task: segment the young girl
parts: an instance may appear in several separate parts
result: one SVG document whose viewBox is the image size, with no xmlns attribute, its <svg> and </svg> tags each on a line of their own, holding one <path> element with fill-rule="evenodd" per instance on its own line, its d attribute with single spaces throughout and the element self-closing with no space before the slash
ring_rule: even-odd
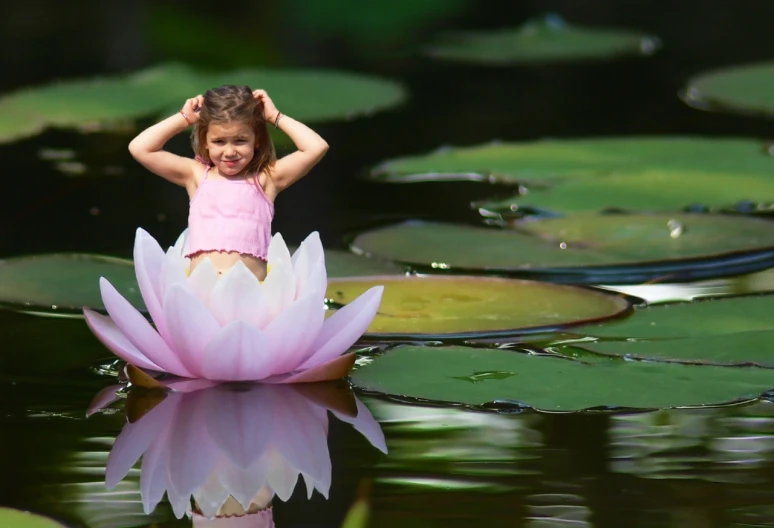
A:
<svg viewBox="0 0 774 528">
<path fill-rule="evenodd" d="M 190 199 L 188 249 L 192 270 L 204 259 L 208 257 L 220 275 L 240 260 L 261 280 L 265 279 L 267 251 L 270 239 L 275 199 L 280 192 L 304 176 L 326 153 L 328 145 L 321 137 L 308 127 L 278 111 L 265 90 L 252 90 L 246 86 L 222 86 L 187 100 L 180 112 L 146 129 L 130 142 L 129 151 L 136 160 L 152 172 L 187 189 Z M 163 150 L 167 141 L 193 124 L 192 143 L 196 158 L 182 157 Z M 286 133 L 295 144 L 297 151 L 277 160 L 267 127 L 267 122 Z"/>
</svg>

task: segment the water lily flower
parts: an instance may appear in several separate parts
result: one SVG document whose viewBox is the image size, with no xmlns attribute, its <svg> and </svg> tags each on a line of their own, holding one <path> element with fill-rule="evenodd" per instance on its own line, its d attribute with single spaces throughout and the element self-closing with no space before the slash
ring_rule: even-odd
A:
<svg viewBox="0 0 774 528">
<path fill-rule="evenodd" d="M 380 451 L 387 453 L 383 432 L 365 405 L 356 398 L 349 386 L 330 382 L 324 383 L 287 385 L 257 383 L 237 386 L 224 384 L 203 388 L 189 380 L 168 385 L 169 392 L 130 390 L 126 408 L 151 409 L 127 423 L 114 442 L 106 466 L 106 485 L 111 489 L 122 480 L 142 456 L 140 483 L 144 512 L 150 515 L 166 494 L 177 518 L 188 515 L 199 521 L 218 518 L 250 517 L 234 526 L 271 526 L 271 500 L 275 496 L 284 501 L 290 499 L 301 475 L 310 498 L 315 489 L 327 499 L 331 483 L 332 466 L 327 443 L 328 412 L 350 424 Z M 205 522 L 202 526 L 222 526 Z M 146 400 L 130 402 L 133 397 Z M 104 401 L 104 394 L 94 399 Z M 190 508 L 192 497 L 196 508 Z"/>
<path fill-rule="evenodd" d="M 220 276 L 209 259 L 205 259 L 188 275 L 190 260 L 184 258 L 187 233 L 182 234 L 175 245 L 165 253 L 154 238 L 142 229 L 137 229 L 134 248 L 135 271 L 142 296 L 155 327 L 104 278 L 100 279 L 101 296 L 109 317 L 84 307 L 87 324 L 104 345 L 126 362 L 142 368 L 188 378 L 201 378 L 220 381 L 263 381 L 275 383 L 309 382 L 344 377 L 354 363 L 354 354 L 343 355 L 364 333 L 378 310 L 383 291 L 383 286 L 373 287 L 326 319 L 325 298 L 327 279 L 323 249 L 318 233 L 309 234 L 292 256 L 280 234 L 274 234 L 268 250 L 269 272 L 262 283 L 240 261 Z"/>
</svg>

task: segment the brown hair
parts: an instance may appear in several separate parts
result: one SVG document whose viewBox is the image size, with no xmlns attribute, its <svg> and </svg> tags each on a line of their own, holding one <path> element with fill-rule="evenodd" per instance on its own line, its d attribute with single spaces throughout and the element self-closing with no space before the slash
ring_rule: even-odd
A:
<svg viewBox="0 0 774 528">
<path fill-rule="evenodd" d="M 271 177 L 270 173 L 276 160 L 276 153 L 268 131 L 266 120 L 263 115 L 263 104 L 254 98 L 250 87 L 244 86 L 225 85 L 218 88 L 208 90 L 204 95 L 204 103 L 199 112 L 199 118 L 193 129 L 191 136 L 191 143 L 195 154 L 208 164 L 212 164 L 206 146 L 206 136 L 210 123 L 223 124 L 230 122 L 244 122 L 250 125 L 255 134 L 257 146 L 255 155 L 246 168 L 246 174 L 254 173 L 257 185 L 257 177 L 263 170 Z"/>
</svg>

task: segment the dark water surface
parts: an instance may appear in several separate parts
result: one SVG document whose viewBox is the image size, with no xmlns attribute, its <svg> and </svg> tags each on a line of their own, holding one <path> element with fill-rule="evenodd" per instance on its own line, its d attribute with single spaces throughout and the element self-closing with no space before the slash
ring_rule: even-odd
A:
<svg viewBox="0 0 774 528">
<path fill-rule="evenodd" d="M 468 202 L 493 195 L 491 186 L 469 183 L 393 186 L 369 184 L 356 179 L 366 168 L 391 157 L 425 152 L 441 146 L 537 138 L 637 134 L 686 134 L 774 137 L 770 121 L 704 113 L 686 107 L 675 95 L 690 75 L 710 68 L 772 57 L 774 4 L 763 1 L 505 1 L 468 2 L 462 11 L 379 42 L 360 42 L 296 25 L 293 12 L 309 6 L 302 1 L 225 6 L 209 2 L 106 2 L 58 3 L 51 0 L 34 0 L 5 6 L 0 22 L 2 90 L 55 80 L 128 71 L 175 57 L 212 67 L 232 67 L 255 46 L 255 64 L 346 69 L 395 78 L 406 84 L 411 99 L 401 108 L 350 122 L 316 126 L 332 148 L 312 174 L 279 197 L 274 227 L 292 244 L 318 229 L 326 247 L 344 247 L 346 235 L 363 227 L 413 217 L 475 222 Z M 362 397 L 385 432 L 389 455 L 382 455 L 349 425 L 331 418 L 329 441 L 333 475 L 329 501 L 316 494 L 310 501 L 300 487 L 289 502 L 274 501 L 277 526 L 339 526 L 362 483 L 370 483 L 371 526 L 486 526 L 705 527 L 774 526 L 774 407 L 769 403 L 713 409 L 665 411 L 632 415 L 493 414 L 403 405 Z M 85 420 L 86 410 L 95 393 L 113 381 L 83 368 L 64 373 L 24 361 L 27 342 L 4 331 L 4 358 L 0 364 L 0 505 L 43 512 L 78 527 L 189 526 L 191 521 L 177 521 L 165 503 L 150 518 L 141 512 L 138 469 L 110 493 L 103 484 L 107 454 L 125 423 L 121 405 Z M 83 251 L 129 256 L 136 227 L 143 226 L 163 244 L 171 244 L 186 224 L 185 192 L 143 171 L 125 149 L 134 132 L 84 135 L 65 131 L 50 131 L 32 139 L 0 147 L 5 179 L 0 198 L 0 257 L 38 252 Z M 618 60 L 601 64 L 563 65 L 502 69 L 429 62 L 414 49 L 442 28 L 490 28 L 516 24 L 550 9 L 580 23 L 624 26 L 660 35 L 666 47 L 652 58 Z M 87 171 L 81 177 L 62 174 L 39 156 L 40 149 L 71 149 Z M 217 41 L 200 48 L 171 42 L 193 32 L 201 41 L 215 28 L 247 36 L 242 47 Z M 77 353 L 77 341 L 48 337 L 52 364 Z M 182 136 L 170 144 L 175 151 L 187 152 Z M 171 15 L 184 29 L 165 26 Z"/>
</svg>

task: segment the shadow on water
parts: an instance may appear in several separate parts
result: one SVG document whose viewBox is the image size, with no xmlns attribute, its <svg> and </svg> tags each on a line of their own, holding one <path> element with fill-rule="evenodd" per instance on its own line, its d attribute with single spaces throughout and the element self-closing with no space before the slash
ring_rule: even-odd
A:
<svg viewBox="0 0 774 528">
<path fill-rule="evenodd" d="M 501 140 L 650 133 L 774 137 L 771 123 L 750 118 L 703 113 L 687 107 L 675 96 L 690 75 L 712 67 L 767 58 L 774 5 L 764 1 L 709 4 L 692 0 L 669 6 L 638 0 L 625 5 L 609 0 L 579 3 L 568 0 L 512 2 L 463 3 L 459 12 L 416 26 L 396 41 L 359 46 L 337 34 L 311 31 L 293 22 L 292 11 L 307 4 L 287 1 L 282 9 L 254 2 L 238 20 L 212 2 L 168 2 L 171 13 L 194 13 L 215 26 L 255 32 L 256 62 L 293 66 L 334 67 L 397 78 L 408 87 L 412 96 L 403 107 L 349 123 L 330 123 L 316 127 L 333 147 L 314 173 L 279 197 L 274 227 L 292 243 L 319 229 L 326 247 L 343 247 L 344 237 L 359 228 L 412 217 L 477 222 L 469 203 L 494 194 L 487 185 L 470 182 L 403 186 L 366 183 L 357 176 L 387 158 L 427 152 L 443 145 L 466 145 Z M 622 415 L 497 414 L 401 405 L 363 398 L 385 433 L 389 455 L 381 455 L 354 428 L 303 396 L 299 405 L 317 409 L 306 414 L 288 410 L 295 398 L 268 396 L 281 420 L 293 418 L 293 427 L 315 436 L 316 447 L 299 455 L 318 471 L 329 449 L 330 496 L 308 499 L 303 485 L 291 488 L 288 502 L 274 500 L 273 515 L 278 526 L 340 526 L 362 482 L 369 482 L 370 526 L 469 526 L 473 521 L 493 526 L 766 526 L 774 524 L 774 416 L 771 404 Z M 13 360 L 13 376 L 0 377 L 1 505 L 46 513 L 78 527 L 184 526 L 165 501 L 150 517 L 144 513 L 140 491 L 142 467 L 129 468 L 157 437 L 149 434 L 124 463 L 127 476 L 110 492 L 104 483 L 111 450 L 155 413 L 190 402 L 227 413 L 197 411 L 158 420 L 164 439 L 175 420 L 225 419 L 238 411 L 259 437 L 268 406 L 237 393 L 170 394 L 139 421 L 126 425 L 126 398 L 85 419 L 91 399 L 107 384 L 105 378 L 81 369 L 58 375 L 47 369 L 19 371 L 24 361 Z M 185 225 L 187 202 L 180 190 L 140 169 L 125 148 L 134 131 L 85 135 L 53 129 L 35 138 L 0 147 L 6 178 L 0 198 L 0 256 L 57 251 L 87 251 L 129 256 L 136 226 L 143 226 L 163 244 L 171 244 Z M 19 2 L 7 7 L 0 24 L 2 91 L 49 81 L 134 70 L 191 48 L 207 32 L 191 27 L 177 37 L 164 38 L 164 17 L 146 0 L 119 8 L 91 0 L 78 9 L 54 1 Z M 589 64 L 496 69 L 431 62 L 411 51 L 437 29 L 513 26 L 550 9 L 577 23 L 631 27 L 660 35 L 666 47 L 652 58 Z M 196 444 L 188 452 L 175 443 L 170 455 L 192 480 L 178 484 L 188 492 L 204 474 L 203 460 L 226 456 Z M 84 174 L 65 173 L 40 152 L 45 149 L 72 151 Z M 80 356 L 81 335 L 60 344 L 52 354 Z M 25 340 L 3 333 L 4 349 L 23 359 Z M 187 153 L 187 139 L 179 136 L 169 147 Z M 222 430 L 224 445 L 239 438 Z"/>
</svg>

